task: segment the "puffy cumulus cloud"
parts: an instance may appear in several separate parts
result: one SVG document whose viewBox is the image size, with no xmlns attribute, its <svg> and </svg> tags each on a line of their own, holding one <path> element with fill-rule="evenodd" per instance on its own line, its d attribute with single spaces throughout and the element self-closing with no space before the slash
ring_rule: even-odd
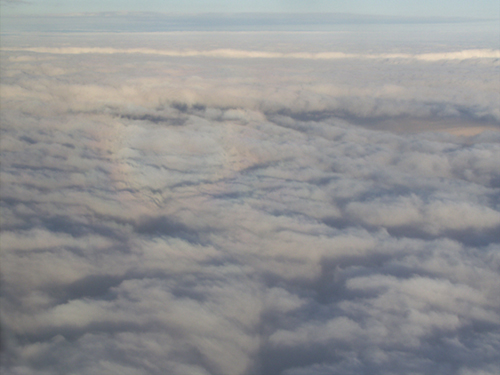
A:
<svg viewBox="0 0 500 375">
<path fill-rule="evenodd" d="M 226 59 L 221 56 L 180 56 L 137 53 L 55 53 L 51 48 L 64 48 L 66 36 L 33 42 L 6 35 L 2 64 L 1 210 L 3 370 L 6 374 L 175 374 L 211 375 L 284 374 L 493 374 L 499 372 L 500 328 L 500 145 L 498 95 L 492 76 L 499 63 L 490 57 L 472 58 L 462 52 L 409 50 L 382 52 L 423 57 L 367 59 L 346 48 L 349 59 L 253 58 Z M 194 50 L 206 42 L 201 34 L 161 34 L 176 49 L 181 41 Z M 280 54 L 321 53 L 287 42 L 287 34 L 273 35 Z M 124 49 L 114 34 L 95 42 L 99 48 Z M 234 42 L 221 35 L 206 48 L 234 50 Z M 159 48 L 145 36 L 137 35 L 128 48 Z M 267 50 L 247 33 L 232 37 Z M 318 35 L 293 34 L 304 43 Z M 82 42 L 73 48 L 89 48 Z"/>
</svg>

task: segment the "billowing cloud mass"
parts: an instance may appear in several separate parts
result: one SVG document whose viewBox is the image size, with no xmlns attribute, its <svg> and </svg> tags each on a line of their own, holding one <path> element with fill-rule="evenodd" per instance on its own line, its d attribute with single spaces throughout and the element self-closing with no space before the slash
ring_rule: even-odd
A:
<svg viewBox="0 0 500 375">
<path fill-rule="evenodd" d="M 500 374 L 500 96 L 498 88 L 499 51 L 451 42 L 423 46 L 415 41 L 403 46 L 389 39 L 364 52 L 348 46 L 354 35 L 337 33 L 169 33 L 122 35 L 112 34 L 3 36 L 2 66 L 1 267 L 2 370 L 4 374 L 203 375 L 448 374 Z M 177 55 L 171 51 L 203 51 Z"/>
</svg>

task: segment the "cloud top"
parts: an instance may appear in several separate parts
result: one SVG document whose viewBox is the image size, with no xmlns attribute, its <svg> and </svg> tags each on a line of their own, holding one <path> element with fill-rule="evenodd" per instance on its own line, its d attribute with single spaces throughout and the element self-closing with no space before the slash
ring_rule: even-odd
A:
<svg viewBox="0 0 500 375">
<path fill-rule="evenodd" d="M 413 54 L 401 53 L 369 54 L 358 54 L 339 52 L 327 52 L 309 53 L 305 52 L 289 53 L 228 49 L 202 50 L 162 50 L 146 48 L 119 49 L 113 48 L 87 47 L 88 48 L 74 47 L 66 47 L 52 48 L 35 47 L 31 48 L 1 48 L 6 51 L 32 52 L 36 53 L 53 54 L 73 55 L 84 54 L 133 54 L 154 55 L 174 57 L 204 57 L 238 59 L 298 59 L 325 60 L 348 59 L 406 59 L 432 62 L 444 60 L 457 60 L 459 61 L 473 59 L 500 59 L 500 50 L 486 49 L 479 49 L 465 50 L 453 52 Z"/>
<path fill-rule="evenodd" d="M 372 55 L 414 57 L 362 58 L 348 49 L 339 57 L 318 58 L 321 54 L 288 42 L 287 35 L 270 35 L 283 43 L 278 51 L 246 34 L 213 41 L 196 34 L 162 35 L 159 41 L 173 46 L 171 50 L 161 49 L 150 35 L 135 36 L 125 42 L 109 33 L 97 41 L 88 35 L 68 48 L 66 34 L 45 42 L 30 37 L 8 36 L 2 55 L 1 213 L 2 282 L 1 286 L 2 372 L 10 375 L 68 373 L 76 374 L 271 375 L 376 374 L 495 374 L 500 372 L 500 277 L 500 119 L 497 87 L 491 79 L 498 66 L 487 50 L 430 53 L 415 47 Z M 188 56 L 158 54 L 183 51 L 183 45 L 194 53 Z M 317 36 L 298 34 L 304 44 Z M 235 44 L 248 46 L 246 53 L 235 48 Z"/>
</svg>

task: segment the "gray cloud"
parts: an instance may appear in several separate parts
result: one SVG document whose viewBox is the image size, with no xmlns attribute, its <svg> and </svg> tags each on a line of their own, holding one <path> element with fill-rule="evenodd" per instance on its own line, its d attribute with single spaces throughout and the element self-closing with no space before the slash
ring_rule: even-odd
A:
<svg viewBox="0 0 500 375">
<path fill-rule="evenodd" d="M 7 35 L 2 60 L 1 208 L 2 212 L 2 368 L 6 374 L 270 374 L 496 374 L 500 369 L 497 353 L 500 348 L 499 250 L 500 236 L 500 146 L 498 92 L 491 77 L 498 67 L 496 59 L 367 59 L 346 48 L 343 53 L 357 57 L 327 61 L 308 59 L 223 59 L 217 56 L 183 56 L 130 54 L 52 54 L 67 42 L 65 34 L 43 42 Z M 124 43 L 116 35 L 75 37 L 74 48 L 87 48 L 93 37 L 98 48 L 134 51 L 170 42 L 174 51 L 183 43 L 193 50 L 232 50 L 238 41 L 263 52 L 271 48 L 252 34 L 209 37 L 190 33 L 157 36 L 136 35 Z M 287 34 L 269 35 L 282 54 L 315 53 L 315 35 L 298 34 L 303 40 L 291 45 Z M 416 56 L 456 53 L 465 49 L 422 50 L 413 45 L 404 50 L 386 52 Z"/>
</svg>

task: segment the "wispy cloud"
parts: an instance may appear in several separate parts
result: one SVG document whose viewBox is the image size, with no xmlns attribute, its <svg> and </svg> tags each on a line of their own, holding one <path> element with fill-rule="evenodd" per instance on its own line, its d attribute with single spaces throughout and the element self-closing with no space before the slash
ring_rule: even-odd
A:
<svg viewBox="0 0 500 375">
<path fill-rule="evenodd" d="M 424 61 L 459 60 L 478 59 L 496 59 L 500 58 L 500 50 L 484 49 L 461 50 L 461 51 L 438 53 L 411 54 L 405 53 L 365 54 L 359 54 L 339 52 L 329 52 L 307 53 L 308 52 L 286 53 L 250 50 L 223 49 L 207 50 L 162 50 L 143 48 L 122 49 L 91 47 L 85 48 L 71 47 L 53 48 L 36 47 L 32 48 L 2 48 L 2 50 L 9 51 L 19 51 L 52 54 L 131 54 L 156 55 L 174 57 L 205 57 L 239 59 L 300 59 L 323 60 L 350 59 L 406 59 Z"/>
</svg>

